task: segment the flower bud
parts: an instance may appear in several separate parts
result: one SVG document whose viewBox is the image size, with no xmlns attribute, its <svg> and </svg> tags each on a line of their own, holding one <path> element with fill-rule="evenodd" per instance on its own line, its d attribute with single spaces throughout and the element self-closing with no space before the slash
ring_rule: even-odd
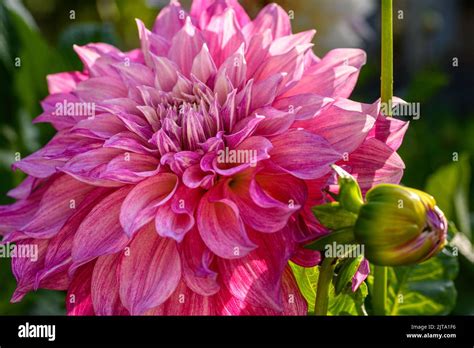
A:
<svg viewBox="0 0 474 348">
<path fill-rule="evenodd" d="M 437 253 L 445 246 L 447 234 L 447 221 L 442 211 L 436 206 L 436 202 L 433 197 L 419 190 L 391 184 L 383 184 L 375 187 L 366 193 L 366 202 L 360 209 L 354 230 L 355 237 L 358 242 L 365 245 L 365 255 L 373 264 L 385 266 L 395 266 L 419 263 L 428 259 Z"/>
</svg>

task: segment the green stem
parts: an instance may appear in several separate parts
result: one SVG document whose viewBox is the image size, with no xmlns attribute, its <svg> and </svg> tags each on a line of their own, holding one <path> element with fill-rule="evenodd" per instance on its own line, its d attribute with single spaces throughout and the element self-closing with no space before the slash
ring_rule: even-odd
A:
<svg viewBox="0 0 474 348">
<path fill-rule="evenodd" d="M 381 102 L 386 105 L 387 116 L 391 116 L 391 103 L 393 95 L 393 17 L 392 0 L 381 0 L 381 14 L 382 18 L 381 27 L 382 32 L 381 35 Z M 383 266 L 375 266 L 374 273 L 373 307 L 375 315 L 386 315 L 385 309 L 387 294 L 387 268 Z"/>
<path fill-rule="evenodd" d="M 384 266 L 379 266 L 375 265 L 374 270 L 373 305 L 373 311 L 375 315 L 386 315 L 385 309 L 387 293 L 387 268 Z"/>
<path fill-rule="evenodd" d="M 382 16 L 381 31 L 382 29 L 381 38 L 381 103 L 388 103 L 392 100 L 393 94 L 393 23 L 392 0 L 381 0 L 382 2 L 381 12 Z M 391 108 L 387 108 L 389 116 L 391 115 Z"/>
<path fill-rule="evenodd" d="M 315 315 L 327 315 L 328 305 L 328 297 L 329 285 L 331 284 L 335 266 L 335 259 L 326 257 L 320 267 L 317 288 L 315 303 Z"/>
</svg>

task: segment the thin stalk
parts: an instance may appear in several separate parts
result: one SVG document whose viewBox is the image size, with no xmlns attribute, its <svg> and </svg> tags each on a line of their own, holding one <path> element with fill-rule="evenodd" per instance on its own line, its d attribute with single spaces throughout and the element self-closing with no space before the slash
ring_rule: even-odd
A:
<svg viewBox="0 0 474 348">
<path fill-rule="evenodd" d="M 384 266 L 375 266 L 374 270 L 373 305 L 373 311 L 375 315 L 382 315 L 380 316 L 386 315 L 385 306 L 386 306 L 387 290 L 387 268 Z"/>
<path fill-rule="evenodd" d="M 382 16 L 381 31 L 382 29 L 381 38 L 381 103 L 388 103 L 392 100 L 393 94 L 393 23 L 392 0 L 382 0 L 381 14 Z M 391 109 L 387 108 L 389 116 L 391 115 Z"/>
<path fill-rule="evenodd" d="M 393 96 L 393 13 L 392 0 L 381 0 L 381 31 L 382 29 L 381 38 L 381 102 L 386 106 L 385 109 L 388 114 L 385 116 L 392 116 L 391 103 Z M 385 309 L 387 294 L 387 268 L 383 266 L 375 266 L 374 273 L 373 309 L 375 315 L 386 315 Z"/>
<path fill-rule="evenodd" d="M 331 284 L 335 266 L 335 259 L 333 258 L 326 257 L 320 267 L 317 288 L 315 303 L 315 315 L 327 315 L 328 305 L 328 297 L 329 285 Z"/>
</svg>

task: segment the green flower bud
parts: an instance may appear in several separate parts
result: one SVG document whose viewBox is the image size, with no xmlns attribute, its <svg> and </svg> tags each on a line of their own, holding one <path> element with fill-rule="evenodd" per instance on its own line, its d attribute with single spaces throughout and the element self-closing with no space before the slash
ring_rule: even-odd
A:
<svg viewBox="0 0 474 348">
<path fill-rule="evenodd" d="M 447 221 L 442 211 L 436 206 L 436 202 L 433 197 L 419 190 L 391 184 L 383 184 L 370 189 L 366 195 L 366 202 L 360 209 L 358 218 L 355 225 L 354 232 L 355 237 L 358 242 L 365 245 L 365 255 L 373 264 L 385 266 L 398 266 L 419 263 L 428 259 L 441 250 L 445 246 L 447 234 Z"/>
</svg>

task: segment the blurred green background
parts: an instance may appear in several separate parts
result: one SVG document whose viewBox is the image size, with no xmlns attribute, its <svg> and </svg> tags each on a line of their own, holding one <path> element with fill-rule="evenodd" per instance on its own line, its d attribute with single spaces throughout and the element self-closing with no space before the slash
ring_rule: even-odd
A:
<svg viewBox="0 0 474 348">
<path fill-rule="evenodd" d="M 470 185 L 470 170 L 473 162 L 474 144 L 474 48 L 471 41 L 474 36 L 474 2 L 467 0 L 394 0 L 395 22 L 395 94 L 407 101 L 421 103 L 421 119 L 412 121 L 400 153 L 407 167 L 403 181 L 406 185 L 427 190 L 435 196 L 442 208 L 461 232 L 461 237 L 455 242 L 460 254 L 460 272 L 455 282 L 458 293 L 454 314 L 474 314 L 474 258 L 471 241 L 472 213 L 474 185 Z M 55 132 L 49 125 L 32 125 L 31 120 L 41 113 L 39 102 L 47 95 L 46 75 L 55 72 L 83 69 L 71 46 L 94 42 L 108 42 L 125 51 L 139 46 L 134 18 L 140 18 L 150 28 L 160 8 L 166 5 L 166 1 L 156 0 L 2 0 L 0 6 L 0 205 L 12 202 L 5 193 L 23 180 L 23 175 L 10 169 L 17 153 L 24 157 L 46 143 Z M 293 15 L 294 32 L 316 27 L 315 50 L 320 57 L 335 47 L 361 47 L 368 51 L 368 63 L 363 69 L 353 99 L 370 104 L 378 98 L 380 69 L 379 2 L 371 0 L 282 0 L 277 2 Z M 18 304 L 10 304 L 9 299 L 16 284 L 10 270 L 10 259 L 0 259 L 0 314 L 64 314 L 64 293 L 43 291 L 27 295 L 24 301 Z M 242 0 L 244 6 L 252 16 L 269 1 Z M 182 1 L 189 8 L 190 1 Z M 22 66 L 17 65 L 19 57 Z"/>
</svg>

